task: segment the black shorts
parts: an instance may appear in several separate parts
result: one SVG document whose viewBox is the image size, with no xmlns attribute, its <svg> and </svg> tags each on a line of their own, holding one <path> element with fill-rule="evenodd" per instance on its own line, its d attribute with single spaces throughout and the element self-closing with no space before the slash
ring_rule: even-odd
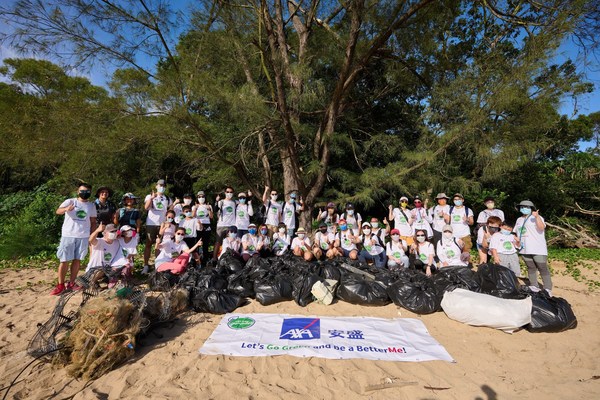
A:
<svg viewBox="0 0 600 400">
<path fill-rule="evenodd" d="M 146 227 L 146 233 L 147 239 L 151 242 L 155 242 L 160 230 L 160 226 L 148 225 Z"/>
</svg>

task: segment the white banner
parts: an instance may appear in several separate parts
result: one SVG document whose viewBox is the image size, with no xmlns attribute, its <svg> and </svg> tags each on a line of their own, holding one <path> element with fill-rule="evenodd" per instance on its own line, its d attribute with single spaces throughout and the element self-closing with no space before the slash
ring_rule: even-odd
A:
<svg viewBox="0 0 600 400">
<path fill-rule="evenodd" d="M 426 361 L 435 360 L 454 361 L 445 348 L 430 336 L 421 320 L 407 318 L 387 319 L 364 317 L 317 317 L 275 314 L 226 314 L 198 352 L 209 355 L 254 356 L 289 355 L 300 357 L 315 357 L 335 359 L 361 358 L 375 360 L 398 361 Z"/>
</svg>

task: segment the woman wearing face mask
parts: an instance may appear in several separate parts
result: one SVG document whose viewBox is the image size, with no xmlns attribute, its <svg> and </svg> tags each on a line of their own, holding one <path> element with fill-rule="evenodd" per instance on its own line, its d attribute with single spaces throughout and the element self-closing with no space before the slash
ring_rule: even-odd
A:
<svg viewBox="0 0 600 400">
<path fill-rule="evenodd" d="M 337 235 L 334 247 L 336 251 L 336 256 L 344 257 L 348 257 L 353 260 L 357 260 L 359 252 L 358 251 L 357 244 L 360 243 L 361 239 L 360 237 L 354 235 L 351 229 L 349 229 L 345 219 L 340 219 L 339 223 L 339 227 L 340 231 Z"/>
<path fill-rule="evenodd" d="M 425 199 L 424 204 L 419 196 L 415 196 L 413 201 L 414 207 L 410 212 L 410 218 L 412 221 L 412 227 L 414 230 L 418 229 L 422 229 L 426 230 L 429 240 L 431 240 L 433 236 L 433 232 L 430 223 L 431 223 L 430 218 L 427 212 L 428 199 Z"/>
<path fill-rule="evenodd" d="M 185 218 L 183 210 L 183 207 L 186 206 L 192 207 L 192 194 L 186 193 L 183 197 L 183 202 L 178 198 L 175 199 L 172 206 L 173 211 L 175 211 L 175 222 L 178 224 Z"/>
<path fill-rule="evenodd" d="M 159 233 L 161 224 L 165 221 L 167 212 L 171 207 L 172 202 L 170 198 L 165 195 L 166 188 L 165 184 L 165 180 L 161 179 L 156 182 L 155 190 L 145 197 L 144 203 L 144 207 L 147 212 L 146 225 L 146 238 L 144 252 L 144 267 L 142 273 L 147 274 L 149 271 L 149 267 L 148 263 L 150 258 L 152 245 L 154 244 Z M 154 253 L 158 253 L 157 249 Z"/>
<path fill-rule="evenodd" d="M 498 217 L 500 221 L 504 221 L 504 213 L 502 210 L 495 208 L 495 200 L 492 196 L 487 196 L 484 200 L 484 204 L 486 208 L 479 213 L 476 221 L 478 230 L 481 227 L 486 225 L 488 218 L 493 216 Z"/>
<path fill-rule="evenodd" d="M 298 224 L 298 217 L 300 212 L 304 211 L 304 204 L 301 197 L 298 196 L 296 192 L 292 192 L 289 196 L 288 201 L 284 205 L 282 211 L 282 218 L 288 229 L 288 235 L 293 236 L 296 228 Z"/>
<path fill-rule="evenodd" d="M 352 235 L 358 237 L 360 234 L 360 229 L 362 225 L 362 218 L 360 214 L 355 212 L 355 206 L 351 203 L 347 203 L 345 212 L 340 216 L 340 220 L 344 220 L 349 231 L 351 231 Z"/>
<path fill-rule="evenodd" d="M 453 197 L 453 201 L 454 205 L 450 207 L 448 214 L 444 216 L 447 224 L 452 225 L 454 238 L 461 239 L 464 243 L 463 253 L 469 254 L 469 259 L 464 261 L 470 262 L 470 252 L 472 248 L 472 243 L 470 227 L 474 223 L 473 212 L 470 208 L 464 206 L 464 198 L 461 193 L 456 193 Z"/>
<path fill-rule="evenodd" d="M 417 230 L 415 233 L 414 242 L 411 246 L 411 254 L 414 259 L 413 265 L 415 269 L 425 272 L 427 276 L 431 276 L 436 269 L 433 264 L 434 260 L 433 260 L 435 252 L 433 245 L 427 240 L 427 232 L 424 230 Z"/>
<path fill-rule="evenodd" d="M 236 225 L 238 229 L 238 237 L 241 238 L 248 232 L 248 227 L 250 223 L 250 217 L 254 215 L 252 206 L 251 201 L 247 198 L 246 193 L 242 192 L 238 194 L 238 202 L 236 210 Z"/>
<path fill-rule="evenodd" d="M 377 269 L 378 268 L 384 268 L 387 261 L 384 244 L 378 236 L 372 233 L 372 225 L 368 222 L 362 223 L 362 234 L 360 238 L 362 245 L 362 249 L 359 253 L 359 261 L 366 264 L 369 261 L 373 261 Z"/>
<path fill-rule="evenodd" d="M 487 222 L 485 226 L 479 228 L 477 235 L 477 247 L 479 255 L 479 263 L 482 264 L 487 263 L 489 258 L 490 252 L 489 246 L 492 236 L 496 233 L 500 231 L 500 226 L 502 222 L 498 217 L 493 216 L 488 218 Z"/>
<path fill-rule="evenodd" d="M 202 261 L 204 266 L 207 260 L 209 247 L 211 240 L 211 234 L 212 230 L 211 225 L 211 221 L 213 217 L 213 208 L 207 201 L 204 191 L 197 191 L 197 203 L 192 210 L 193 215 L 198 219 L 202 226 L 202 230 L 198 233 L 202 241 L 202 254 L 204 255 Z"/>
<path fill-rule="evenodd" d="M 310 249 L 311 249 L 311 243 L 309 238 L 306 234 L 306 232 L 303 227 L 299 227 L 297 231 L 297 235 L 292 241 L 291 247 L 294 255 L 299 257 L 303 257 L 307 261 L 311 261 L 314 256 Z"/>
<path fill-rule="evenodd" d="M 400 231 L 401 239 L 407 242 L 409 246 L 413 244 L 414 236 L 414 230 L 412 226 L 412 215 L 409 209 L 407 208 L 408 204 L 408 197 L 402 196 L 399 202 L 400 208 L 393 208 L 392 204 L 388 205 L 389 213 L 388 217 L 389 221 L 394 221 L 394 228 Z"/>
<path fill-rule="evenodd" d="M 267 185 L 263 194 L 262 200 L 264 207 L 264 212 L 263 214 L 265 219 L 264 222 L 267 226 L 269 230 L 269 234 L 273 235 L 277 233 L 279 224 L 284 221 L 281 220 L 282 214 L 282 204 L 277 201 L 278 197 L 278 194 L 276 190 L 271 190 Z"/>
<path fill-rule="evenodd" d="M 221 249 L 221 253 L 218 255 L 220 259 L 223 255 L 229 248 L 236 257 L 240 257 L 241 244 L 241 240 L 237 236 L 237 228 L 238 227 L 234 226 L 229 227 L 229 228 L 225 238 L 223 240 Z"/>
<path fill-rule="evenodd" d="M 259 257 L 259 238 L 257 234 L 258 231 L 256 225 L 252 223 L 248 227 L 248 233 L 244 235 L 241 239 L 242 247 L 242 257 L 245 263 L 252 257 Z"/>
<path fill-rule="evenodd" d="M 464 244 L 461 239 L 458 239 L 453 236 L 453 229 L 451 225 L 445 225 L 442 229 L 442 238 L 436 243 L 436 253 L 440 263 L 440 267 L 455 266 L 467 266 L 468 264 L 464 260 L 466 257 L 462 255 L 464 246 Z"/>
<path fill-rule="evenodd" d="M 118 233 L 119 239 L 118 239 L 122 249 L 123 249 L 125 255 L 129 262 L 129 265 L 134 266 L 134 258 L 137 253 L 138 238 L 137 233 L 130 225 L 124 225 L 120 227 Z"/>
<path fill-rule="evenodd" d="M 516 233 L 521 245 L 519 253 L 527 266 L 531 290 L 536 291 L 540 291 L 537 275 L 538 270 L 542 278 L 544 288 L 551 296 L 552 282 L 550 273 L 547 263 L 547 245 L 545 237 L 545 222 L 532 202 L 528 200 L 524 200 L 519 203 L 518 208 L 522 215 L 517 219 L 513 231 Z"/>
<path fill-rule="evenodd" d="M 501 230 L 493 235 L 492 236 L 490 244 L 490 250 L 495 264 L 499 264 L 512 270 L 518 278 L 522 278 L 517 250 L 520 246 L 520 242 L 516 235 L 512 231 L 513 227 L 509 222 L 504 221 L 501 226 Z"/>
<path fill-rule="evenodd" d="M 435 199 L 438 204 L 429 209 L 429 220 L 432 226 L 433 237 L 432 242 L 435 246 L 442 237 L 442 229 L 445 224 L 446 226 L 445 216 L 449 214 L 450 206 L 446 203 L 449 199 L 445 193 L 438 193 Z"/>
<path fill-rule="evenodd" d="M 290 246 L 292 241 L 291 237 L 287 233 L 288 231 L 286 226 L 284 223 L 280 223 L 277 228 L 277 232 L 274 233 L 272 237 L 273 239 L 273 243 L 272 247 L 274 252 L 276 256 L 280 256 L 284 254 L 288 250 Z"/>
<path fill-rule="evenodd" d="M 110 267 L 113 272 L 112 276 L 109 280 L 109 288 L 112 288 L 117 282 L 119 274 L 125 277 L 131 276 L 131 265 L 125 256 L 118 239 L 117 228 L 113 223 L 108 225 L 100 224 L 98 228 L 90 235 L 89 240 L 91 247 L 90 259 L 86 271 L 88 272 L 94 269 L 105 267 Z M 99 232 L 103 232 L 103 238 L 98 238 Z M 97 277 L 92 280 L 97 281 Z"/>
<path fill-rule="evenodd" d="M 173 210 L 169 210 L 166 215 L 165 221 L 161 224 L 158 236 L 162 238 L 162 242 L 166 242 L 173 239 L 177 225 L 175 222 L 175 213 Z"/>
<path fill-rule="evenodd" d="M 329 259 L 333 259 L 335 256 L 334 246 L 335 242 L 335 233 L 332 231 L 330 231 L 328 226 L 324 221 L 319 224 L 318 230 L 314 236 L 313 246 L 312 251 L 316 259 L 319 260 L 325 256 Z"/>
<path fill-rule="evenodd" d="M 261 224 L 258 229 L 259 241 L 258 245 L 259 253 L 260 257 L 266 258 L 267 257 L 271 257 L 273 254 L 271 244 L 271 240 L 269 234 L 268 228 L 267 228 L 266 224 Z"/>
<path fill-rule="evenodd" d="M 200 232 L 202 228 L 202 225 L 197 218 L 194 217 L 192 213 L 191 206 L 187 205 L 182 206 L 183 218 L 180 222 L 179 227 L 185 228 L 185 233 L 184 240 L 190 249 L 197 242 L 199 237 L 198 232 Z M 196 265 L 200 265 L 201 261 L 201 255 L 198 251 L 194 251 L 190 254 L 194 257 L 193 258 L 196 263 Z"/>
<path fill-rule="evenodd" d="M 329 226 L 333 224 L 337 224 L 339 220 L 339 214 L 336 213 L 336 207 L 333 202 L 329 202 L 326 207 L 325 212 L 319 207 L 319 214 L 316 221 L 322 222 Z"/>
<path fill-rule="evenodd" d="M 391 229 L 391 240 L 386 246 L 386 254 L 388 259 L 387 263 L 388 269 L 408 268 L 409 264 L 409 259 L 406 253 L 408 250 L 408 246 L 406 241 L 402 240 L 400 234 L 399 230 L 395 229 Z"/>
<path fill-rule="evenodd" d="M 189 248 L 184 240 L 185 232 L 185 228 L 179 226 L 175 233 L 174 240 L 166 242 L 162 242 L 160 238 L 157 238 L 156 245 L 160 252 L 159 256 L 156 259 L 155 263 L 158 272 L 169 271 L 174 274 L 182 274 L 187 268 L 190 254 L 203 244 L 199 240 L 193 247 Z"/>
<path fill-rule="evenodd" d="M 216 199 L 215 207 L 217 211 L 217 223 L 216 225 L 217 241 L 214 248 L 213 259 L 216 259 L 220 253 L 220 248 L 223 238 L 227 235 L 229 227 L 235 225 L 236 221 L 236 212 L 237 204 L 234 199 L 234 188 L 227 186 L 224 192 L 225 198 L 221 199 L 221 195 L 217 195 Z"/>
</svg>

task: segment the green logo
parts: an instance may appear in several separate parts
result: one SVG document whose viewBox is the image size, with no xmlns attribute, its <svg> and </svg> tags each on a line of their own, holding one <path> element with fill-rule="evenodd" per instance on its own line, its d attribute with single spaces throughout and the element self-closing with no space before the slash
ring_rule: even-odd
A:
<svg viewBox="0 0 600 400">
<path fill-rule="evenodd" d="M 328 243 L 324 242 L 323 243 L 322 241 L 321 246 L 323 250 L 328 250 L 329 247 Z"/>
<path fill-rule="evenodd" d="M 420 260 L 424 262 L 425 261 L 427 260 L 427 256 L 424 254 L 420 254 L 419 256 Z"/>
<path fill-rule="evenodd" d="M 232 318 L 228 320 L 227 324 L 230 329 L 238 330 L 247 329 L 251 327 L 257 322 L 253 319 L 248 317 L 232 317 Z"/>
<path fill-rule="evenodd" d="M 203 217 L 205 216 L 205 212 L 203 211 L 199 211 L 198 214 L 199 217 Z"/>
<path fill-rule="evenodd" d="M 344 239 L 344 244 L 347 246 L 349 246 L 351 243 L 349 239 Z"/>
<path fill-rule="evenodd" d="M 372 250 L 372 246 L 365 246 L 365 249 L 369 252 L 373 251 Z"/>
<path fill-rule="evenodd" d="M 123 255 L 125 257 L 129 256 L 128 255 L 126 250 L 124 249 L 122 249 Z"/>
<path fill-rule="evenodd" d="M 233 207 L 229 206 L 227 206 L 226 208 L 225 206 L 225 211 L 228 213 L 232 213 L 233 211 Z"/>
<path fill-rule="evenodd" d="M 454 222 L 460 222 L 461 220 L 461 216 L 459 215 L 453 215 L 452 219 L 453 219 Z"/>
<path fill-rule="evenodd" d="M 250 251 L 254 251 L 255 250 L 255 246 L 251 245 L 249 245 L 248 248 Z"/>
<path fill-rule="evenodd" d="M 243 211 L 238 211 L 238 217 L 243 218 L 245 214 Z"/>
<path fill-rule="evenodd" d="M 522 236 L 526 234 L 527 230 L 528 229 L 524 226 L 523 225 L 520 229 L 520 235 Z"/>
<path fill-rule="evenodd" d="M 157 202 L 156 204 L 156 208 L 160 210 L 161 210 L 165 207 L 164 206 L 162 202 Z"/>
<path fill-rule="evenodd" d="M 513 247 L 512 243 L 509 241 L 505 241 L 503 244 L 504 249 L 509 250 L 511 250 Z"/>
<path fill-rule="evenodd" d="M 76 213 L 77 218 L 83 219 L 84 218 L 88 215 L 87 214 L 84 210 L 77 210 Z"/>
<path fill-rule="evenodd" d="M 400 252 L 394 252 L 393 255 L 395 258 L 400 258 L 402 256 Z"/>
<path fill-rule="evenodd" d="M 104 254 L 104 261 L 109 262 L 112 260 L 112 254 L 107 252 L 105 253 Z"/>
<path fill-rule="evenodd" d="M 449 258 L 453 258 L 455 256 L 455 252 L 452 250 L 448 250 L 446 253 L 447 257 Z"/>
<path fill-rule="evenodd" d="M 271 213 L 273 214 L 277 214 L 278 212 L 279 211 L 275 208 L 271 208 Z"/>
<path fill-rule="evenodd" d="M 402 216 L 401 218 L 400 216 L 400 220 L 399 218 L 400 223 L 406 223 L 407 221 L 407 219 L 406 218 Z"/>
<path fill-rule="evenodd" d="M 292 211 L 291 210 L 287 210 L 286 212 L 286 216 L 289 217 L 293 216 L 292 215 Z"/>
<path fill-rule="evenodd" d="M 190 228 L 186 228 L 186 235 L 191 235 L 192 233 L 192 229 Z"/>
</svg>

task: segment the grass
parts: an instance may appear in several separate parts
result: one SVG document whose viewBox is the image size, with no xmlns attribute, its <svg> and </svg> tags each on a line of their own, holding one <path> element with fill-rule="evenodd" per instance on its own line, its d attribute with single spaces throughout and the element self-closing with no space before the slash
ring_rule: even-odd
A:
<svg viewBox="0 0 600 400">
<path fill-rule="evenodd" d="M 591 291 L 600 289 L 600 279 L 598 273 L 600 258 L 600 249 L 577 249 L 549 248 L 549 261 L 557 261 L 564 262 L 566 269 L 561 274 L 565 276 L 570 276 L 577 281 L 585 283 Z"/>
</svg>

